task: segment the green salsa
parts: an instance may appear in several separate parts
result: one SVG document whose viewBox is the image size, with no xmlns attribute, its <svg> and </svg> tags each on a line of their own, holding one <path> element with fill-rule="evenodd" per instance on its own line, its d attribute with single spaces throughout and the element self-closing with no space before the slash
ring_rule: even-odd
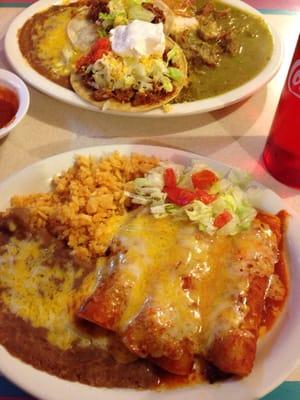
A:
<svg viewBox="0 0 300 400">
<path fill-rule="evenodd" d="M 218 95 L 238 87 L 255 77 L 266 65 L 271 58 L 273 47 L 273 39 L 268 27 L 261 17 L 246 12 L 239 9 L 217 1 L 207 3 L 203 0 L 199 0 L 197 4 L 197 10 L 193 10 L 198 19 L 200 11 L 208 4 L 214 7 L 214 12 L 203 16 L 204 27 L 201 32 L 197 31 L 191 32 L 187 31 L 175 38 L 179 44 L 185 51 L 189 67 L 189 83 L 176 99 L 176 103 L 198 100 Z M 215 30 L 219 32 L 215 39 L 209 35 Z M 203 53 L 204 57 L 199 59 L 197 52 Z M 227 47 L 224 52 L 224 37 Z M 207 52 L 211 58 L 205 59 Z"/>
</svg>

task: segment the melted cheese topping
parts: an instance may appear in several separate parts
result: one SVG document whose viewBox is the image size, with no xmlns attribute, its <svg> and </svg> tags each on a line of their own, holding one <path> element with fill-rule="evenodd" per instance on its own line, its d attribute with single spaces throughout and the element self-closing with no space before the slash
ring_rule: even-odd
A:
<svg viewBox="0 0 300 400">
<path fill-rule="evenodd" d="M 35 33 L 32 38 L 33 42 L 36 43 L 36 52 L 38 57 L 46 68 L 51 70 L 58 75 L 63 76 L 69 75 L 74 65 L 80 54 L 73 47 L 67 36 L 67 27 L 72 17 L 73 9 L 70 7 L 60 9 L 58 13 L 51 15 L 43 21 L 38 21 L 35 26 Z"/>
<path fill-rule="evenodd" d="M 247 314 L 246 298 L 250 278 L 252 273 L 270 276 L 277 258 L 276 239 L 268 227 L 256 219 L 249 230 L 235 236 L 211 236 L 201 233 L 190 223 L 169 218 L 156 219 L 144 211 L 127 215 L 121 228 L 114 223 L 112 231 L 119 229 L 115 238 L 120 244 L 120 250 L 114 257 L 98 259 L 97 270 L 84 276 L 84 269 L 75 269 L 70 260 L 62 265 L 55 259 L 54 246 L 45 248 L 36 240 L 22 240 L 12 237 L 9 243 L 3 246 L 0 261 L 0 290 L 0 299 L 9 310 L 38 328 L 46 328 L 49 342 L 65 351 L 75 343 L 82 347 L 93 345 L 106 350 L 109 345 L 109 338 L 104 334 L 94 337 L 79 329 L 74 322 L 74 315 L 80 304 L 92 294 L 100 281 L 107 280 L 114 274 L 120 293 L 124 293 L 124 308 L 120 314 L 115 330 L 124 338 L 127 346 L 138 355 L 155 357 L 180 355 L 184 344 L 188 343 L 191 352 L 204 354 L 216 336 L 239 326 Z M 114 306 L 108 297 L 107 311 Z M 82 283 L 77 288 L 75 283 L 81 279 Z"/>
<path fill-rule="evenodd" d="M 30 322 L 34 328 L 46 328 L 49 342 L 63 350 L 70 348 L 74 342 L 83 347 L 93 345 L 102 348 L 106 348 L 108 339 L 104 336 L 92 337 L 77 328 L 74 322 L 74 315 L 80 303 L 95 290 L 97 274 L 92 272 L 85 276 L 79 288 L 74 289 L 74 285 L 77 280 L 83 277 L 83 269 L 75 269 L 70 261 L 61 266 L 55 259 L 53 245 L 48 248 L 42 247 L 38 241 L 19 240 L 13 237 L 6 247 L 6 252 L 0 257 L 0 288 L 5 288 L 0 293 L 0 299 L 12 313 L 16 314 L 23 319 Z M 49 266 L 49 259 L 53 264 Z"/>
<path fill-rule="evenodd" d="M 276 258 L 276 240 L 262 224 L 258 222 L 244 234 L 233 237 L 210 236 L 201 233 L 191 224 L 169 218 L 157 219 L 147 213 L 140 213 L 122 227 L 116 239 L 121 243 L 122 250 L 108 265 L 108 269 L 102 278 L 109 280 L 110 274 L 118 275 L 118 281 L 126 290 L 125 307 L 115 329 L 123 336 L 128 347 L 141 356 L 158 356 L 174 354 L 184 342 L 188 341 L 193 353 L 205 353 L 215 336 L 239 326 L 244 319 L 247 312 L 246 297 L 251 270 L 240 267 L 246 263 L 255 265 L 261 274 L 272 272 Z"/>
</svg>

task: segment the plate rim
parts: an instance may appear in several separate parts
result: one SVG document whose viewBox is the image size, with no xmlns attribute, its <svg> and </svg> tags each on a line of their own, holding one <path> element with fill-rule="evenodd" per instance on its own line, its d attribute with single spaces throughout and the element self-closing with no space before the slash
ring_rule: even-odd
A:
<svg viewBox="0 0 300 400">
<path fill-rule="evenodd" d="M 220 170 L 237 169 L 225 163 L 191 152 L 170 147 L 133 144 L 115 144 L 111 145 L 102 145 L 86 147 L 72 150 L 51 156 L 38 161 L 12 174 L 0 184 L 0 193 L 4 190 L 7 185 L 13 184 L 13 180 L 18 180 L 25 174 L 31 173 L 35 174 L 47 164 L 56 165 L 55 161 L 64 160 L 67 166 L 71 166 L 75 155 L 78 154 L 95 156 L 96 154 L 100 157 L 113 151 L 118 151 L 122 154 L 128 154 L 132 152 L 137 152 L 148 155 L 152 154 L 161 157 L 164 152 L 169 159 L 170 154 L 183 159 L 187 162 L 195 158 L 199 159 Z M 25 368 L 26 372 L 28 371 L 48 381 L 54 380 L 58 385 L 78 390 L 82 390 L 90 395 L 97 391 L 97 395 L 109 400 L 122 399 L 150 399 L 172 398 L 172 393 L 185 392 L 185 387 L 175 392 L 172 390 L 165 392 L 163 396 L 160 396 L 159 392 L 151 391 L 138 391 L 127 389 L 115 389 L 95 388 L 76 382 L 66 381 L 42 371 L 38 370 L 18 359 L 10 355 L 3 346 L 0 346 L 0 353 L 2 356 L 0 359 L 0 369 L 3 374 L 22 388 L 33 395 L 46 400 L 59 400 L 58 397 L 52 396 L 51 391 L 45 395 L 42 389 L 36 388 L 34 382 L 27 381 L 22 374 L 15 374 L 14 368 L 10 369 L 9 365 L 4 365 L 3 358 L 10 361 L 13 367 L 17 365 L 21 365 L 21 370 Z M 264 395 L 279 385 L 299 363 L 300 359 L 300 351 L 299 354 L 284 372 L 280 374 L 274 382 L 269 382 L 257 395 L 262 396 Z M 293 217 L 292 221 L 300 228 L 300 220 L 295 212 L 287 205 L 283 201 L 276 193 L 257 182 L 253 180 L 253 183 L 271 192 L 280 203 L 280 207 L 284 207 Z M 287 311 L 284 310 L 278 322 L 268 335 L 268 337 L 276 330 L 278 330 L 277 325 L 282 324 L 281 320 Z M 197 393 L 207 389 L 205 384 L 197 386 Z M 246 397 L 240 398 L 243 400 L 253 400 L 253 396 L 248 398 L 246 393 Z M 48 185 L 52 176 L 46 176 L 46 181 Z M 290 290 L 289 303 L 291 295 L 295 293 L 292 289 L 292 284 Z M 300 334 L 300 317 L 297 326 Z M 290 270 L 298 267 L 290 264 Z M 206 397 L 206 400 L 214 399 L 216 397 Z M 221 386 L 226 391 L 226 383 Z M 133 396 L 138 392 L 138 397 Z M 238 382 L 243 384 L 244 380 Z M 95 400 L 96 396 L 90 399 Z M 169 398 L 166 394 L 171 394 Z M 150 397 L 146 396 L 150 393 Z M 300 272 L 299 277 L 300 283 Z"/>
<path fill-rule="evenodd" d="M 260 73 L 253 78 L 237 88 L 231 90 L 222 94 L 205 99 L 186 103 L 174 104 L 170 112 L 165 112 L 160 108 L 144 112 L 131 113 L 117 110 L 100 110 L 80 98 L 73 92 L 56 84 L 34 70 L 22 55 L 18 43 L 18 31 L 28 19 L 36 13 L 53 5 L 62 3 L 66 0 L 39 0 L 22 11 L 11 23 L 5 35 L 4 44 L 4 48 L 7 59 L 12 68 L 27 82 L 33 87 L 39 91 L 59 101 L 84 109 L 105 114 L 130 116 L 133 117 L 151 117 L 155 118 L 188 116 L 217 110 L 244 100 L 252 95 L 271 80 L 278 71 L 282 63 L 284 54 L 284 50 L 282 38 L 272 24 L 269 22 L 267 17 L 254 8 L 243 1 L 239 0 L 223 0 L 223 2 L 241 9 L 253 14 L 261 17 L 268 26 L 273 38 L 273 52 L 269 61 Z"/>
</svg>

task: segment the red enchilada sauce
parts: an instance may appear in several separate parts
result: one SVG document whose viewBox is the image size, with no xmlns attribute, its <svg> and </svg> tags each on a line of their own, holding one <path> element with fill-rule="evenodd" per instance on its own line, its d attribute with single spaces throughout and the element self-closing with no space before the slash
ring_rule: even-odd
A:
<svg viewBox="0 0 300 400">
<path fill-rule="evenodd" d="M 261 327 L 266 329 L 264 331 L 269 331 L 272 327 L 276 320 L 279 316 L 282 309 L 285 303 L 289 290 L 289 284 L 288 267 L 286 258 L 286 254 L 284 246 L 284 239 L 287 228 L 287 222 L 288 213 L 282 209 L 277 215 L 281 222 L 280 227 L 280 231 L 276 233 L 279 239 L 278 245 L 279 253 L 279 257 L 274 269 L 274 273 L 278 276 L 285 290 L 285 294 L 281 298 L 280 300 L 276 300 L 269 297 L 266 297 L 264 305 Z M 275 228 L 273 231 L 276 232 Z"/>
<path fill-rule="evenodd" d="M 63 351 L 48 341 L 46 328 L 35 328 L 31 324 L 7 309 L 0 300 L 0 344 L 5 345 L 6 349 L 12 354 L 37 368 L 70 381 L 78 381 L 89 385 L 96 386 L 148 389 L 154 389 L 158 387 L 162 389 L 190 386 L 206 380 L 211 383 L 226 379 L 230 374 L 222 372 L 215 366 L 200 358 L 196 358 L 194 368 L 190 375 L 186 376 L 173 375 L 159 368 L 146 359 L 138 359 L 126 364 L 117 361 L 114 356 L 120 352 L 120 341 L 112 333 L 108 333 L 109 348 L 108 352 L 92 346 L 82 347 L 75 345 L 67 350 Z M 287 224 L 287 214 L 284 210 L 277 214 L 278 218 L 267 214 L 259 214 L 257 218 L 268 224 L 278 239 L 279 259 L 275 267 L 275 271 L 288 294 L 288 271 L 284 253 L 284 235 Z M 10 238 L 15 236 L 21 239 L 32 234 L 28 227 L 27 214 L 24 209 L 15 209 L 10 216 L 0 216 L 0 254 L 5 251 L 5 245 L 9 242 Z M 275 303 L 274 300 L 265 299 L 265 309 L 261 326 L 268 329 L 276 319 L 285 302 L 285 295 L 280 302 Z M 70 252 L 61 242 L 45 232 L 36 233 L 38 238 L 40 236 L 45 246 L 50 239 L 60 249 L 62 266 L 74 260 Z M 103 329 L 80 319 L 81 329 L 85 329 L 92 336 Z M 54 259 L 49 256 L 47 267 L 51 268 L 52 264 L 57 261 L 57 251 Z M 18 228 L 12 232 L 8 229 L 11 221 Z"/>
<path fill-rule="evenodd" d="M 19 104 L 19 100 L 15 92 L 12 90 L 6 87 L 2 86 L 0 86 L 0 128 L 2 128 L 9 124 L 8 123 L 12 121 L 16 114 L 18 109 Z"/>
</svg>

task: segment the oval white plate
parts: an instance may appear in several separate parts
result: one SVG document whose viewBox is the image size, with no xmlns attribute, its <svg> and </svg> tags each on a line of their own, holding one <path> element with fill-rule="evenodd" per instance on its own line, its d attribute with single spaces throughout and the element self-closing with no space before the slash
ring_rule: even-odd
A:
<svg viewBox="0 0 300 400">
<path fill-rule="evenodd" d="M 138 113 L 132 113 L 106 110 L 101 112 L 120 115 L 131 115 L 137 117 L 165 117 L 196 114 L 219 109 L 247 98 L 271 80 L 278 70 L 281 64 L 283 56 L 283 51 L 282 42 L 276 31 L 257 10 L 239 0 L 224 0 L 224 2 L 230 5 L 235 6 L 245 11 L 261 16 L 268 25 L 272 34 L 274 43 L 274 47 L 272 56 L 266 66 L 256 77 L 237 88 L 217 96 L 202 100 L 178 104 L 173 105 L 171 111 L 167 113 L 160 109 L 153 110 L 148 112 Z M 25 22 L 35 14 L 46 9 L 53 4 L 62 4 L 63 0 L 56 1 L 52 0 L 39 0 L 16 17 L 10 26 L 6 34 L 5 41 L 5 50 L 7 58 L 12 66 L 19 75 L 31 85 L 42 92 L 59 100 L 81 108 L 97 111 L 101 111 L 83 100 L 73 92 L 54 83 L 41 75 L 31 67 L 21 53 L 18 42 L 18 32 Z"/>
<path fill-rule="evenodd" d="M 286 209 L 291 215 L 288 226 L 286 242 L 290 263 L 291 284 L 289 297 L 284 311 L 272 330 L 260 341 L 254 368 L 250 376 L 241 380 L 232 380 L 212 385 L 203 384 L 192 387 L 162 392 L 146 391 L 138 391 L 127 389 L 108 389 L 91 387 L 83 384 L 66 381 L 37 370 L 13 357 L 0 345 L 0 370 L 10 379 L 25 390 L 37 397 L 44 400 L 159 400 L 163 399 L 190 400 L 253 400 L 261 397 L 280 384 L 295 368 L 300 357 L 299 339 L 300 335 L 300 316 L 299 312 L 300 296 L 299 288 L 300 284 L 300 219 L 284 203 L 276 194 L 267 188 L 263 188 L 263 195 L 257 206 L 269 212 L 275 213 L 282 209 Z M 230 167 L 216 161 L 191 153 L 169 148 L 138 145 L 117 145 L 115 146 L 101 146 L 82 149 L 60 154 L 36 163 L 10 177 L 0 185 L 0 211 L 8 206 L 10 197 L 15 194 L 23 194 L 48 190 L 51 179 L 54 175 L 71 166 L 75 154 L 101 156 L 116 150 L 123 154 L 134 152 L 151 155 L 185 164 L 196 158 L 219 171 L 226 171 Z"/>
</svg>

